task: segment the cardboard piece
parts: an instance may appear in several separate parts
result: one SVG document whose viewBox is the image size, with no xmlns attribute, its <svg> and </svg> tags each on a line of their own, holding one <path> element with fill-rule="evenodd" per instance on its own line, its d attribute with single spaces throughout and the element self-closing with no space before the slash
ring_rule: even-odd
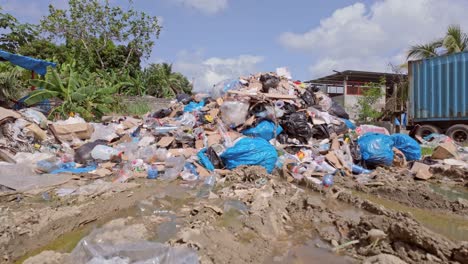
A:
<svg viewBox="0 0 468 264">
<path fill-rule="evenodd" d="M 31 131 L 34 135 L 34 138 L 39 141 L 43 141 L 47 139 L 47 133 L 43 130 L 36 124 L 35 123 L 31 123 L 24 127 Z"/>
<path fill-rule="evenodd" d="M 459 159 L 459 157 L 456 146 L 454 144 L 450 143 L 442 143 L 434 149 L 432 156 L 432 159 L 436 159 L 441 160 L 453 158 L 455 159 Z"/>
<path fill-rule="evenodd" d="M 222 105 L 224 101 L 223 100 L 222 98 L 217 98 L 219 99 L 216 99 L 217 104 L 220 106 Z"/>
<path fill-rule="evenodd" d="M 51 126 L 55 132 L 57 137 L 62 141 L 70 141 L 74 139 L 72 138 L 78 138 L 83 140 L 88 139 L 89 139 L 94 131 L 94 127 L 90 124 L 86 123 L 77 123 L 79 124 L 59 125 L 55 125 L 55 124 Z"/>
<path fill-rule="evenodd" d="M 331 150 L 339 150 L 340 148 L 340 144 L 338 138 L 336 137 L 336 133 L 335 136 L 332 140 L 331 145 Z"/>
<path fill-rule="evenodd" d="M 1 160 L 11 163 L 17 163 L 9 153 L 0 149 L 0 162 Z"/>
<path fill-rule="evenodd" d="M 196 149 L 200 149 L 204 148 L 204 144 L 203 140 L 196 140 L 195 143 L 195 147 Z"/>
<path fill-rule="evenodd" d="M 343 167 L 343 166 L 340 161 L 338 157 L 333 152 L 329 152 L 329 153 L 325 155 L 326 160 L 334 167 L 337 169 L 342 169 Z"/>
<path fill-rule="evenodd" d="M 208 146 L 211 146 L 215 144 L 220 144 L 221 142 L 221 135 L 217 133 L 216 134 L 212 134 L 207 136 L 208 144 Z"/>
<path fill-rule="evenodd" d="M 0 124 L 8 120 L 12 119 L 16 119 L 21 118 L 21 115 L 18 113 L 12 110 L 1 107 L 0 108 Z"/>
<path fill-rule="evenodd" d="M 183 156 L 187 158 L 191 157 L 192 155 L 196 155 L 198 151 L 196 149 L 192 148 L 184 148 L 180 149 L 169 149 L 168 152 L 173 156 Z"/>
<path fill-rule="evenodd" d="M 173 137 L 167 136 L 163 136 L 165 137 L 162 137 L 156 145 L 160 147 L 166 148 L 172 144 L 172 142 L 176 139 Z"/>
<path fill-rule="evenodd" d="M 415 178 L 423 180 L 426 180 L 432 177 L 433 175 L 430 171 L 430 166 L 423 163 L 417 162 L 415 162 L 412 167 L 411 170 L 415 175 Z"/>
</svg>

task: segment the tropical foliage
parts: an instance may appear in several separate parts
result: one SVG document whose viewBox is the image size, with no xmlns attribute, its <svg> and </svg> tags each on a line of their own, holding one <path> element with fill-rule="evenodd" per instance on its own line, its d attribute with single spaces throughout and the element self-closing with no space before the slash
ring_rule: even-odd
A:
<svg viewBox="0 0 468 264">
<path fill-rule="evenodd" d="M 358 116 L 359 120 L 364 122 L 375 121 L 383 115 L 382 109 L 376 109 L 376 103 L 382 98 L 383 94 L 381 87 L 386 85 L 386 81 L 384 77 L 377 83 L 366 83 L 364 90 L 363 95 L 359 97 L 358 102 L 359 113 Z"/>
<path fill-rule="evenodd" d="M 420 59 L 439 56 L 439 55 L 450 54 L 464 51 L 468 50 L 468 35 L 464 32 L 462 30 L 459 25 L 452 25 L 448 27 L 446 34 L 442 39 L 437 39 L 429 43 L 416 45 L 410 47 L 407 58 L 410 59 Z"/>
<path fill-rule="evenodd" d="M 173 71 L 171 63 L 151 64 L 142 70 L 141 61 L 149 57 L 161 30 L 158 18 L 133 9 L 133 0 L 128 0 L 128 7 L 124 8 L 112 5 L 110 0 L 68 0 L 68 6 L 65 10 L 49 5 L 49 14 L 43 18 L 38 25 L 20 23 L 15 17 L 0 10 L 0 49 L 44 60 L 55 61 L 58 65 L 57 69 L 50 69 L 47 75 L 31 82 L 29 72 L 6 63 L 0 63 L 0 101 L 14 101 L 31 85 L 42 88 L 33 92 L 26 103 L 32 105 L 46 99 L 56 99 L 62 103 L 52 110 L 51 116 L 59 115 L 64 117 L 72 112 L 77 113 L 87 119 L 98 118 L 108 112 L 121 110 L 116 94 L 137 96 L 150 95 L 160 97 L 173 97 L 179 93 L 190 93 L 192 88 L 190 82 L 181 74 Z"/>
</svg>

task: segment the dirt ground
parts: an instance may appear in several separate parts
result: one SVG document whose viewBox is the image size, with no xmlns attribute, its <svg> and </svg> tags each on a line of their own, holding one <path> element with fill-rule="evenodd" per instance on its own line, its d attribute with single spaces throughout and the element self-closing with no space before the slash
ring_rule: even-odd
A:
<svg viewBox="0 0 468 264">
<path fill-rule="evenodd" d="M 38 195 L 29 197 L 15 195 L 3 196 L 0 206 L 0 248 L 3 263 L 12 263 L 24 260 L 24 255 L 33 256 L 24 263 L 74 263 L 68 254 L 80 239 L 96 227 L 106 226 L 108 221 L 119 221 L 142 238 L 167 244 L 176 247 L 187 247 L 196 250 L 201 263 L 468 263 L 468 206 L 466 198 L 466 171 L 454 173 L 452 169 L 438 171 L 435 177 L 429 181 L 415 181 L 406 170 L 378 170 L 375 177 L 364 184 L 358 184 L 350 177 L 335 177 L 335 186 L 324 190 L 308 181 L 290 183 L 278 175 L 268 175 L 263 168 L 256 167 L 242 167 L 233 171 L 217 182 L 215 189 L 208 199 L 195 198 L 199 187 L 195 185 L 184 185 L 179 182 L 171 183 L 141 179 L 105 192 L 92 195 L 63 198 L 53 197 L 47 202 Z M 448 190 L 460 188 L 460 195 L 448 195 L 442 191 L 435 191 L 433 186 L 449 186 Z M 69 246 L 55 246 L 68 242 L 63 237 L 69 238 Z"/>
</svg>

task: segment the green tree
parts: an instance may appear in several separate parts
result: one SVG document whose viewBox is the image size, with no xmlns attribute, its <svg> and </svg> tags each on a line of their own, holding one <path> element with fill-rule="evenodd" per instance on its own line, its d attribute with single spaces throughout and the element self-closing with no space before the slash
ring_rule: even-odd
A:
<svg viewBox="0 0 468 264">
<path fill-rule="evenodd" d="M 145 84 L 147 88 L 147 94 L 159 97 L 173 97 L 178 94 L 183 93 L 191 93 L 192 86 L 185 76 L 179 73 L 172 71 L 172 64 L 164 63 L 160 64 L 150 64 L 144 71 L 143 76 L 144 74 Z"/>
<path fill-rule="evenodd" d="M 58 9 L 51 5 L 49 7 L 49 15 L 41 21 L 41 27 L 43 32 L 47 34 L 50 39 L 55 39 L 59 41 L 64 41 L 71 51 L 92 68 L 94 67 L 102 69 L 106 69 L 106 56 L 111 46 L 118 43 L 126 48 L 116 49 L 125 55 L 119 60 L 124 61 L 120 68 L 125 71 L 134 60 L 135 56 L 144 58 L 148 58 L 154 45 L 154 39 L 159 37 L 161 28 L 158 23 L 158 19 L 154 16 L 150 16 L 143 12 L 136 11 L 132 6 L 133 1 L 129 0 L 130 8 L 125 10 L 118 6 L 111 6 L 108 0 L 103 1 L 99 0 L 69 0 L 69 9 Z"/>
<path fill-rule="evenodd" d="M 16 18 L 9 14 L 3 12 L 0 6 L 0 28 L 3 29 L 0 35 L 0 48 L 9 52 L 16 53 L 21 46 L 29 45 L 38 35 L 37 26 L 27 23 L 20 23 Z"/>
<path fill-rule="evenodd" d="M 382 98 L 383 94 L 381 90 L 381 87 L 386 85 L 386 81 L 384 77 L 377 83 L 367 83 L 364 89 L 363 94 L 358 100 L 359 115 L 358 116 L 359 120 L 364 122 L 373 121 L 377 121 L 377 119 L 381 117 L 383 113 L 381 109 L 376 109 L 376 103 Z"/>
<path fill-rule="evenodd" d="M 462 31 L 459 25 L 452 25 L 448 27 L 448 28 L 444 38 L 436 40 L 426 44 L 422 44 L 411 46 L 408 52 L 407 59 L 421 59 L 439 56 L 439 55 L 450 54 L 464 51 L 468 50 L 468 35 Z"/>
</svg>

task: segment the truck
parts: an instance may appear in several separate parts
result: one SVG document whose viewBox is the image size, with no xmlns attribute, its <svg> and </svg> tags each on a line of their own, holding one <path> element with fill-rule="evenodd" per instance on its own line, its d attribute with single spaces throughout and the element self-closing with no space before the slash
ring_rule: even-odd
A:
<svg viewBox="0 0 468 264">
<path fill-rule="evenodd" d="M 409 96 L 409 100 L 407 108 L 408 112 L 408 126 L 414 128 L 417 136 L 424 137 L 432 133 L 445 134 L 461 145 L 468 145 L 468 51 L 413 61 L 409 61 L 408 66 Z"/>
</svg>

